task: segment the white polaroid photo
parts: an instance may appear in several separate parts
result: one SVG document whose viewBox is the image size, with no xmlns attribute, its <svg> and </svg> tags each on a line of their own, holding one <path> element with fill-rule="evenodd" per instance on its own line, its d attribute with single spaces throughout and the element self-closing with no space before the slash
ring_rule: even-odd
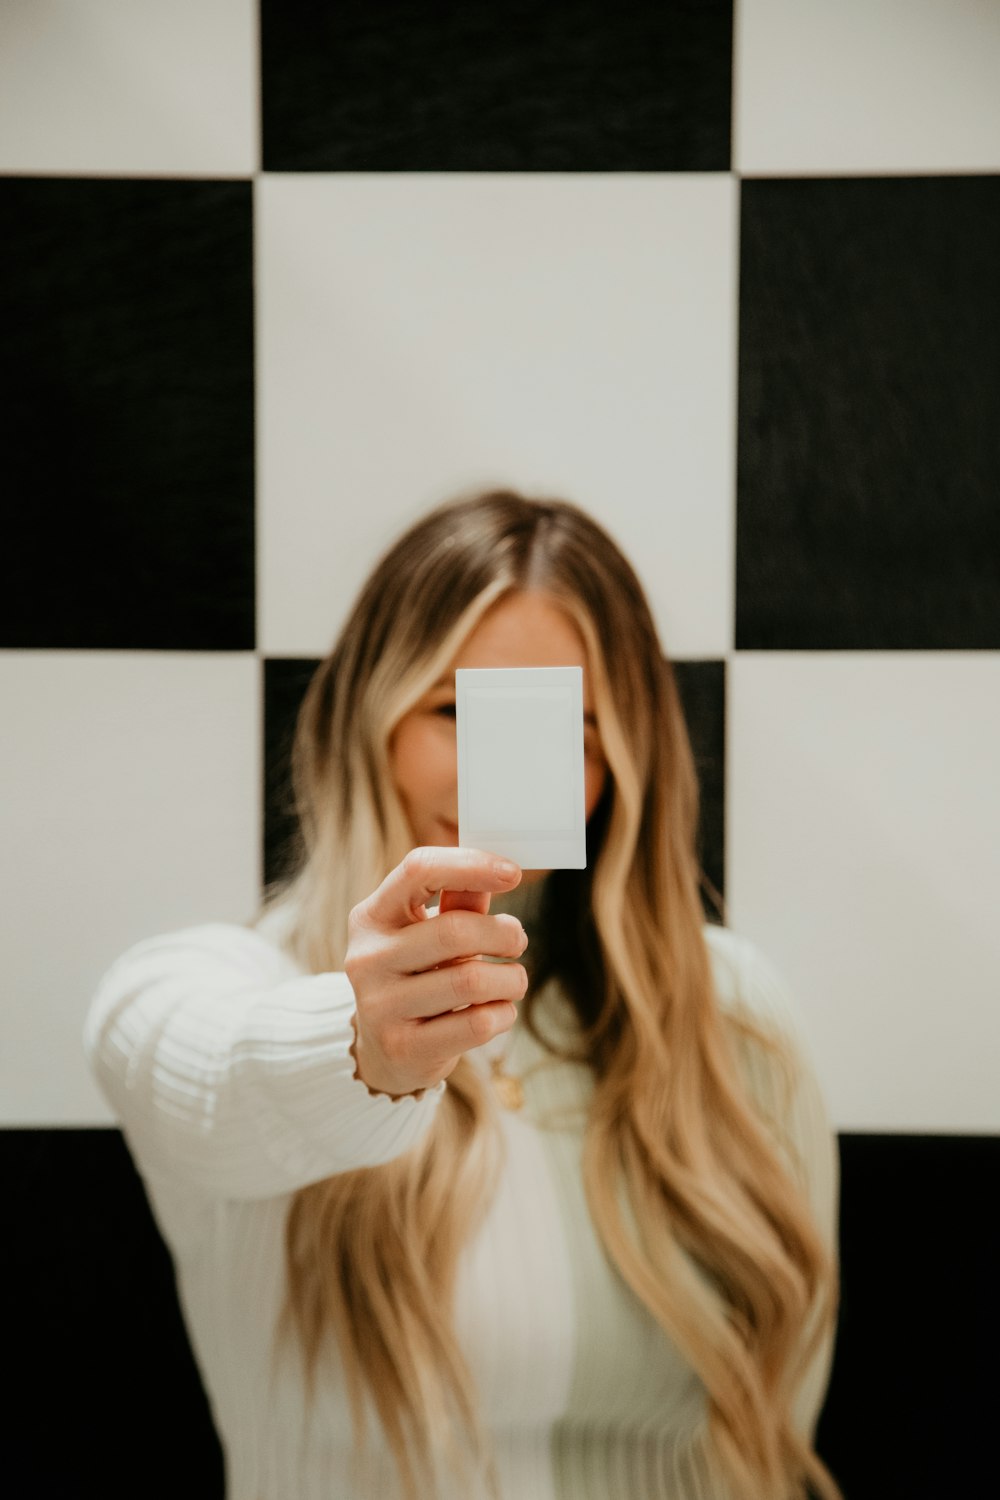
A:
<svg viewBox="0 0 1000 1500">
<path fill-rule="evenodd" d="M 586 868 L 586 833 L 583 733 L 582 668 L 574 667 L 456 670 L 459 844 L 479 848 L 510 858 L 525 869 Z"/>
</svg>

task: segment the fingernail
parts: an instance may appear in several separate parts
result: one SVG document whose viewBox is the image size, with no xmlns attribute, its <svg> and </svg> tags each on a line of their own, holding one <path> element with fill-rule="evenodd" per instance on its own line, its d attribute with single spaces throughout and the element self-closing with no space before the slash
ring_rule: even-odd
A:
<svg viewBox="0 0 1000 1500">
<path fill-rule="evenodd" d="M 514 917 L 510 915 L 510 920 L 516 923 L 520 939 L 520 946 L 518 950 L 518 954 L 523 953 L 528 945 L 528 935 L 522 924 Z"/>
<path fill-rule="evenodd" d="M 494 863 L 494 870 L 497 875 L 503 879 L 508 880 L 512 879 L 519 874 L 519 867 L 511 861 L 504 859 L 497 859 Z"/>
</svg>

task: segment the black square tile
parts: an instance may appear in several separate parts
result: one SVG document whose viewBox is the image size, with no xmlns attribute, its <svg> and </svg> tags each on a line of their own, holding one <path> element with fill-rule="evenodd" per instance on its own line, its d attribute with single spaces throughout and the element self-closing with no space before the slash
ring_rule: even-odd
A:
<svg viewBox="0 0 1000 1500">
<path fill-rule="evenodd" d="M 151 1500 L 183 1493 L 195 1500 L 219 1500 L 223 1492 L 222 1457 L 178 1306 L 171 1262 L 119 1130 L 0 1131 L 0 1163 L 10 1199 L 21 1209 L 6 1236 L 4 1323 L 8 1363 L 15 1373 L 3 1473 L 19 1492 L 82 1500 L 134 1496 L 136 1473 Z M 842 1300 L 832 1378 L 817 1435 L 817 1447 L 851 1500 L 936 1500 L 941 1494 L 980 1493 L 992 1461 L 993 1364 L 1000 1323 L 994 1268 L 999 1251 L 990 1185 L 1000 1169 L 1000 1140 L 987 1137 L 934 1137 L 849 1134 L 840 1136 Z"/>
<path fill-rule="evenodd" d="M 943 1496 L 987 1495 L 996 1464 L 993 1419 L 996 1402 L 996 1351 L 1000 1330 L 996 1269 L 1000 1248 L 993 1187 L 1000 1174 L 1000 1137 L 843 1134 L 840 1138 L 841 1184 L 840 1232 L 842 1299 L 832 1377 L 817 1434 L 817 1447 L 850 1500 L 937 1500 Z"/>
<path fill-rule="evenodd" d="M 1000 636 L 1000 177 L 742 182 L 741 230 L 736 645 L 742 649 L 998 649 Z"/>
<path fill-rule="evenodd" d="M 264 796 L 264 886 L 280 880 L 295 862 L 298 821 L 295 811 L 291 778 L 291 753 L 298 712 L 307 688 L 319 664 L 319 659 L 278 658 L 264 661 Z"/>
<path fill-rule="evenodd" d="M 319 663 L 318 659 L 271 659 L 264 662 L 264 884 L 279 881 L 295 857 L 296 820 L 291 783 L 291 749 L 300 703 Z M 673 667 L 692 745 L 701 790 L 701 819 L 699 833 L 699 857 L 704 872 L 720 896 L 724 896 L 725 768 L 725 663 L 717 661 L 674 661 Z M 719 916 L 709 898 L 705 912 L 715 921 Z"/>
<path fill-rule="evenodd" d="M 509 0 L 503 7 L 477 0 L 461 4 L 393 0 L 374 6 L 358 0 L 318 7 L 301 0 L 263 0 L 261 14 L 263 157 L 265 170 L 416 171 L 565 171 L 728 170 L 730 159 L 732 0 L 616 7 L 594 0 Z"/>
<path fill-rule="evenodd" d="M 2 1475 L 5 1493 L 49 1500 L 131 1500 L 138 1492 L 150 1500 L 221 1500 L 224 1491 L 222 1453 L 180 1312 L 171 1257 L 159 1234 L 141 1181 L 118 1129 L 0 1130 L 0 1168 L 9 1202 L 18 1206 L 5 1222 L 2 1318 L 8 1381 Z"/>
<path fill-rule="evenodd" d="M 698 855 L 703 872 L 720 897 L 724 897 L 725 825 L 725 663 L 721 661 L 673 661 L 673 667 L 691 741 L 700 788 L 700 820 Z M 703 904 L 710 920 L 720 920 L 708 892 L 703 891 Z"/>
<path fill-rule="evenodd" d="M 251 191 L 249 183 L 106 180 L 0 180 L 0 408 L 4 412 L 5 532 L 0 555 L 0 646 L 9 648 L 252 649 L 254 644 L 253 354 Z"/>
</svg>

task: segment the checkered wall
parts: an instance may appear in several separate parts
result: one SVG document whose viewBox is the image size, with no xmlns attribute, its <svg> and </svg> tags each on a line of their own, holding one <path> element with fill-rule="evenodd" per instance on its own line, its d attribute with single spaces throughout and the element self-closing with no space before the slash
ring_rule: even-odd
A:
<svg viewBox="0 0 1000 1500">
<path fill-rule="evenodd" d="M 5 1290 L 25 1400 L 13 1457 L 42 1497 L 137 1492 L 220 1496 L 220 1458 L 173 1302 L 170 1267 L 120 1139 L 85 1070 L 79 1032 L 97 977 L 132 940 L 203 919 L 246 920 L 282 856 L 284 757 L 298 699 L 372 562 L 399 529 L 439 498 L 484 483 L 566 495 L 591 510 L 636 561 L 678 672 L 703 781 L 703 862 L 728 901 L 729 922 L 765 949 L 796 992 L 842 1142 L 844 1315 L 820 1447 L 853 1498 L 953 1494 L 987 1474 L 985 1406 L 999 1327 L 989 1209 L 1000 1166 L 1000 856 L 1000 8 L 990 0 L 885 0 L 805 6 L 798 0 L 646 4 L 305 4 L 300 0 L 7 0 L 0 12 L 0 330 L 5 520 L 0 565 L 5 996 L 0 1057 L 0 1144 L 8 1193 Z"/>
</svg>

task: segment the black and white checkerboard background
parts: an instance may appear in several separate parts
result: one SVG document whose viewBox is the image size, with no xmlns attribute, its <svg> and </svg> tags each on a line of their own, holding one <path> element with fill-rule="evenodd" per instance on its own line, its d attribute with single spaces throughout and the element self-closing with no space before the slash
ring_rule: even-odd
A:
<svg viewBox="0 0 1000 1500">
<path fill-rule="evenodd" d="M 221 1495 L 221 1461 L 173 1299 L 170 1267 L 126 1152 L 84 1068 L 79 1031 L 97 976 L 133 939 L 204 919 L 245 920 L 280 856 L 282 759 L 297 700 L 369 565 L 398 528 L 436 500 L 482 482 L 564 494 L 593 510 L 637 561 L 678 668 L 705 784 L 704 863 L 725 891 L 731 924 L 760 943 L 797 992 L 842 1141 L 844 1312 L 820 1446 L 852 1499 L 985 1494 L 995 1482 L 997 1192 L 1000 1152 L 1000 5 L 996 0 L 745 0 L 733 5 L 382 1 L 5 0 L 0 10 L 0 358 L 4 522 L 0 552 L 0 659 L 4 996 L 0 1061 L 5 1361 L 20 1390 L 4 1464 L 34 1497 Z"/>
</svg>

